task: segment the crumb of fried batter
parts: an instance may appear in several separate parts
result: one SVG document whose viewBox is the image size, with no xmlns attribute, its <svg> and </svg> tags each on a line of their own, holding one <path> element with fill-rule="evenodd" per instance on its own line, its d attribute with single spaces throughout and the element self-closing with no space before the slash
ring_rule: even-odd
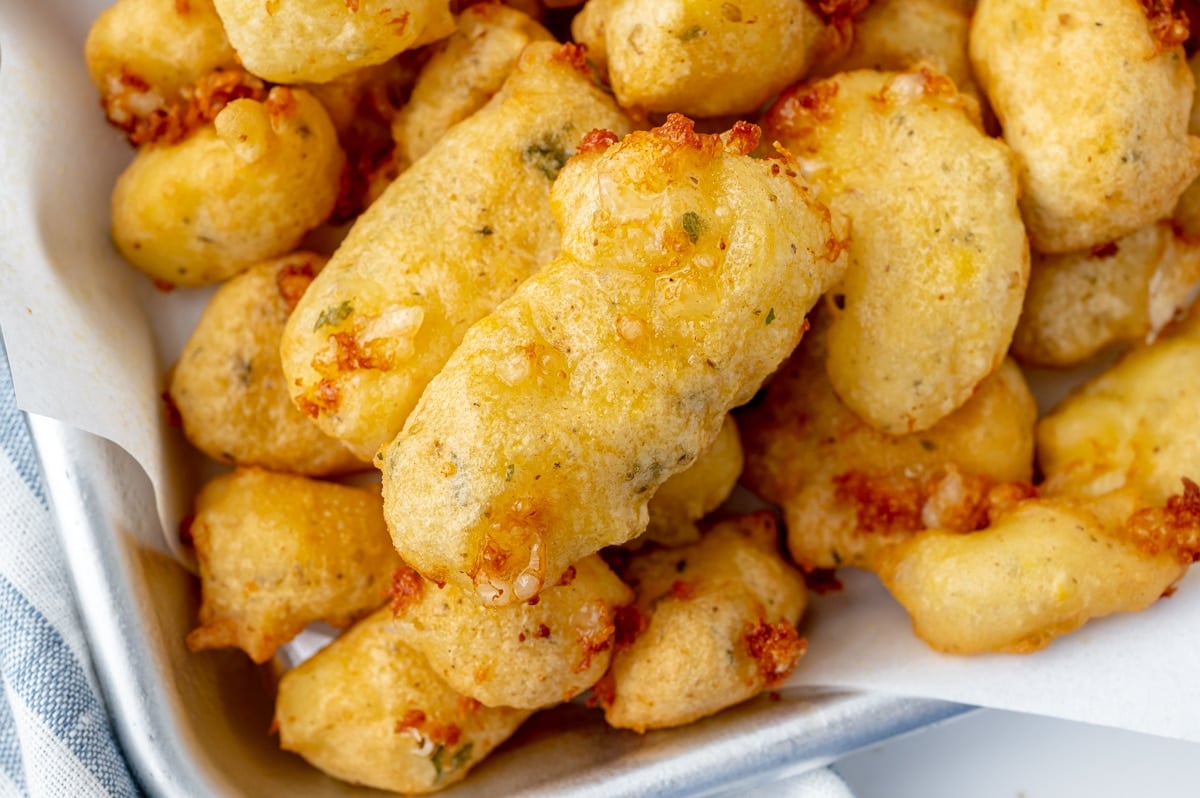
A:
<svg viewBox="0 0 1200 798">
<path fill-rule="evenodd" d="M 293 311 L 315 276 L 315 270 L 312 262 L 307 260 L 299 263 L 289 263 L 283 266 L 276 274 L 276 287 L 279 294 L 289 311 Z"/>
<path fill-rule="evenodd" d="M 572 668 L 572 673 L 582 673 L 590 667 L 593 659 L 596 655 L 611 648 L 616 634 L 616 627 L 612 613 L 602 601 L 593 603 L 598 603 L 604 619 L 593 632 L 579 634 L 577 638 L 582 650 L 579 659 Z"/>
<path fill-rule="evenodd" d="M 786 622 L 770 624 L 761 619 L 757 624 L 747 628 L 744 637 L 750 655 L 755 659 L 766 687 L 775 687 L 790 675 L 807 648 L 807 641 L 800 637 L 794 626 Z"/>
<path fill-rule="evenodd" d="M 616 608 L 614 615 L 615 633 L 615 643 L 618 648 L 628 647 L 646 630 L 649 620 L 634 604 Z"/>
<path fill-rule="evenodd" d="M 102 101 L 111 124 L 126 133 L 129 141 L 133 146 L 152 145 L 170 146 L 184 140 L 200 127 L 211 122 L 232 101 L 238 99 L 252 99 L 261 101 L 266 95 L 266 86 L 260 79 L 241 69 L 223 67 L 198 79 L 195 84 L 170 101 L 163 100 L 155 109 L 139 113 L 130 99 L 133 95 L 148 93 L 149 85 L 124 70 L 120 79 L 121 91 L 107 93 Z"/>
<path fill-rule="evenodd" d="M 394 616 L 400 615 L 406 608 L 421 597 L 424 587 L 424 579 L 413 569 L 407 566 L 400 566 L 393 573 L 390 587 L 386 593 L 390 598 L 389 605 Z"/>
<path fill-rule="evenodd" d="M 1184 476 L 1182 493 L 1170 497 L 1164 507 L 1144 508 L 1132 514 L 1126 523 L 1126 533 L 1139 549 L 1152 556 L 1164 553 L 1172 553 L 1180 562 L 1189 564 L 1200 559 L 1200 485 Z"/>
<path fill-rule="evenodd" d="M 839 84 L 831 79 L 799 84 L 783 92 L 775 103 L 768 109 L 764 124 L 770 136 L 794 139 L 802 139 L 809 135 L 818 123 L 828 121 L 834 117 L 834 100 L 839 90 Z"/>
<path fill-rule="evenodd" d="M 1174 0 L 1139 0 L 1146 15 L 1150 34 L 1155 39 L 1157 53 L 1163 52 L 1187 41 L 1190 34 L 1189 19 L 1184 11 L 1175 11 Z"/>
<path fill-rule="evenodd" d="M 564 63 L 586 75 L 591 75 L 591 69 L 587 59 L 587 49 L 585 45 L 572 42 L 566 42 L 551 57 L 551 61 Z"/>
<path fill-rule="evenodd" d="M 593 129 L 583 136 L 576 149 L 577 153 L 602 153 L 619 140 L 616 134 L 612 131 L 601 129 Z"/>
</svg>

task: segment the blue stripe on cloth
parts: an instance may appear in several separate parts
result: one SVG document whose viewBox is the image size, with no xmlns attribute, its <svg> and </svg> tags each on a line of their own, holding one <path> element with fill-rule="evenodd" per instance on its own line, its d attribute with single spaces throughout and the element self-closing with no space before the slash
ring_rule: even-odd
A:
<svg viewBox="0 0 1200 798">
<path fill-rule="evenodd" d="M 0 338 L 0 447 L 8 456 L 17 472 L 43 507 L 48 509 L 48 503 L 42 484 L 40 468 L 27 431 L 25 419 L 17 407 L 7 356 Z"/>
<path fill-rule="evenodd" d="M 0 626 L 0 675 L 29 708 L 96 779 L 111 796 L 138 796 L 137 792 L 122 757 L 111 736 L 104 708 L 87 678 L 84 669 L 60 634 L 8 580 L 0 576 L 0 616 L 4 621 Z"/>
<path fill-rule="evenodd" d="M 28 789 L 25 778 L 17 732 L 11 711 L 2 689 L 0 691 L 0 773 L 5 774 L 12 783 L 23 793 L 27 793 Z M 0 689 L 3 683 L 4 679 L 0 678 Z"/>
</svg>

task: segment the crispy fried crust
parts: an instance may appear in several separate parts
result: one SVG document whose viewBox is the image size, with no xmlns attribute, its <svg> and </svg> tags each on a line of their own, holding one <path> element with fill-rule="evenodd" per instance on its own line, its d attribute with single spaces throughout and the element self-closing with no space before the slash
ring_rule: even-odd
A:
<svg viewBox="0 0 1200 798">
<path fill-rule="evenodd" d="M 410 568 L 399 569 L 393 578 L 392 605 L 400 638 L 427 658 L 431 667 L 455 690 L 485 705 L 536 709 L 564 702 L 592 686 L 607 670 L 617 631 L 615 614 L 633 601 L 633 594 L 596 555 L 571 566 L 572 579 L 546 589 L 535 600 L 499 608 L 482 607 L 475 596 L 450 583 L 441 587 L 426 582 Z"/>
<path fill-rule="evenodd" d="M 972 21 L 970 52 L 972 65 L 1020 165 L 1022 212 L 1034 249 L 1048 253 L 1072 252 L 1118 239 L 1169 215 L 1181 193 L 1200 172 L 1200 141 L 1187 133 L 1194 84 L 1179 43 L 1184 30 L 1165 3 L 1130 0 L 980 0 Z"/>
<path fill-rule="evenodd" d="M 1067 367 L 1078 365 L 1110 346 L 1151 340 L 1186 306 L 1193 289 L 1200 280 L 1200 240 L 1192 239 L 1170 222 L 1157 222 L 1118 240 L 1099 245 L 1088 251 L 1055 255 L 1034 255 L 1033 268 L 1021 318 L 1013 340 L 1013 354 L 1023 362 L 1035 366 Z"/>
<path fill-rule="evenodd" d="M 801 575 L 778 555 L 778 528 L 772 515 L 762 512 L 718 523 L 695 545 L 649 551 L 634 555 L 621 574 L 637 593 L 636 608 L 617 615 L 617 647 L 609 676 L 593 691 L 611 725 L 641 731 L 686 723 L 745 700 L 782 682 L 792 671 L 807 646 L 795 629 L 807 599 Z"/>
<path fill-rule="evenodd" d="M 633 133 L 602 153 L 578 153 L 555 182 L 551 201 L 563 230 L 563 252 L 471 330 L 439 375 L 432 380 L 400 435 L 382 451 L 387 512 L 397 549 L 424 576 L 471 586 L 485 602 L 501 605 L 530 598 L 581 556 L 636 536 L 646 524 L 646 502 L 667 478 L 686 467 L 716 437 L 727 409 L 747 400 L 797 341 L 806 325 L 805 312 L 842 272 L 842 229 L 797 177 L 791 158 L 760 160 L 745 155 L 758 141 L 753 126 L 738 126 L 724 136 L 697 134 L 689 121 L 676 115 L 655 131 Z"/>
<path fill-rule="evenodd" d="M 807 569 L 868 564 L 875 549 L 931 525 L 966 531 L 977 528 L 998 508 L 1030 493 L 1036 406 L 1019 370 L 1010 361 L 986 379 L 968 403 L 926 432 L 897 436 L 883 434 L 853 414 L 836 396 L 824 370 L 827 316 L 818 313 L 813 329 L 773 379 L 762 398 L 738 413 L 747 456 L 744 483 L 765 499 L 784 507 L 790 552 Z"/>
<path fill-rule="evenodd" d="M 1141 611 L 1168 594 L 1200 552 L 1200 455 L 1192 432 L 1200 427 L 1200 312 L 1195 309 L 1189 318 L 1156 343 L 1136 349 L 1108 371 L 1084 385 L 1038 424 L 1039 461 L 1045 477 L 1037 497 L 1019 501 L 1000 510 L 984 530 L 964 535 L 937 529 L 924 530 L 876 553 L 869 564 L 911 614 L 916 632 L 936 649 L 961 653 L 1037 650 L 1092 619 L 1114 613 Z"/>
<path fill-rule="evenodd" d="M 278 471 L 320 477 L 364 469 L 367 465 L 336 441 L 326 436 L 290 402 L 279 358 L 279 342 L 289 313 L 325 260 L 312 253 L 300 252 L 255 266 L 221 286 L 210 301 L 173 370 L 169 394 L 179 414 L 187 440 L 214 459 L 236 465 L 254 465 Z"/>
<path fill-rule="evenodd" d="M 312 622 L 322 620 L 341 627 L 385 603 L 388 580 L 400 561 L 388 544 L 376 488 L 353 488 L 255 469 L 241 469 L 208 483 L 197 498 L 196 514 L 190 528 L 200 569 L 202 598 L 198 626 L 186 639 L 192 651 L 238 646 L 257 662 L 269 661 L 276 650 Z"/>
<path fill-rule="evenodd" d="M 281 83 L 324 83 L 360 68 L 382 63 L 399 53 L 448 36 L 456 28 L 447 0 L 265 0 L 213 0 L 230 41 L 248 70 L 268 80 Z"/>
<path fill-rule="evenodd" d="M 549 205 L 549 187 L 581 136 L 599 125 L 625 133 L 630 125 L 615 103 L 570 64 L 554 57 L 560 47 L 541 42 L 529 46 L 503 89 L 489 105 L 459 125 L 390 186 L 357 223 L 298 308 L 282 340 L 282 358 L 293 400 L 315 418 L 319 426 L 368 460 L 398 433 L 430 380 L 441 369 L 470 326 L 491 311 L 527 277 L 551 259 L 560 247 Z"/>
<path fill-rule="evenodd" d="M 256 263 L 293 251 L 305 233 L 327 219 L 337 198 L 344 160 L 335 131 L 324 108 L 307 92 L 275 86 L 263 102 L 246 98 L 233 100 L 220 109 L 211 124 L 202 125 L 177 145 L 143 148 L 118 180 L 112 195 L 112 237 L 119 251 L 132 265 L 168 285 L 200 286 L 226 279 Z"/>
<path fill-rule="evenodd" d="M 588 5 L 572 27 L 576 38 L 588 47 L 599 65 L 606 68 L 615 94 L 623 107 L 664 113 L 679 112 L 696 118 L 753 113 L 788 84 L 799 78 L 836 33 L 809 5 L 791 0 L 743 0 L 737 4 L 710 0 L 599 0 Z"/>
<path fill-rule="evenodd" d="M 980 130 L 977 105 L 943 75 L 925 66 L 896 74 L 861 70 L 791 88 L 767 111 L 766 134 L 800 157 L 822 198 L 850 219 L 849 268 L 831 303 L 827 369 L 837 394 L 855 413 L 883 431 L 895 435 L 925 430 L 968 400 L 980 382 L 1000 364 L 1011 342 L 1029 273 L 1029 253 L 1017 203 L 1017 166 L 1009 149 Z"/>
<path fill-rule="evenodd" d="M 515 731 L 530 713 L 522 710 L 484 707 L 447 686 L 419 653 L 405 644 L 389 608 L 383 608 L 360 622 L 306 662 L 285 674 L 279 686 L 275 717 L 282 749 L 295 752 L 331 776 L 357 784 L 409 794 L 434 792 L 462 780 L 468 771 Z"/>
</svg>

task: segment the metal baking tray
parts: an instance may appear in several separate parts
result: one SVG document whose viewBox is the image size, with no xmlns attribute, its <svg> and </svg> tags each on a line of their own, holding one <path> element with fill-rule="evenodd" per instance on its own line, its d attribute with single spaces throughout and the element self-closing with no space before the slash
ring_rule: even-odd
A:
<svg viewBox="0 0 1200 798">
<path fill-rule="evenodd" d="M 199 589 L 192 574 L 174 560 L 137 542 L 159 534 L 154 498 L 149 479 L 129 454 L 113 443 L 44 417 L 29 417 L 61 535 L 72 582 L 99 679 L 122 746 L 137 780 L 149 795 L 173 798 L 212 796 L 349 796 L 376 793 L 329 779 L 297 756 L 279 750 L 270 729 L 275 681 L 286 664 L 282 658 L 261 668 L 237 651 L 189 654 L 183 642 L 196 616 Z M 461 784 L 441 793 L 447 796 L 644 796 L 711 795 L 745 788 L 819 767 L 849 752 L 962 714 L 972 708 L 952 703 L 853 692 L 788 687 L 687 727 L 643 734 L 607 729 L 599 712 L 574 703 L 535 716 Z"/>
</svg>

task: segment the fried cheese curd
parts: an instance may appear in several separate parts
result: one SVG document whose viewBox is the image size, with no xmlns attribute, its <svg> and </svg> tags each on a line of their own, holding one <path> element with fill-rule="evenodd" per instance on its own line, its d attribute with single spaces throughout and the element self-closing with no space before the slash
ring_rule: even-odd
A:
<svg viewBox="0 0 1200 798">
<path fill-rule="evenodd" d="M 943 530 L 923 531 L 881 553 L 874 565 L 885 585 L 911 614 L 915 632 L 935 649 L 958 653 L 993 651 L 1026 652 L 1036 650 L 1092 619 L 1115 613 L 1141 611 L 1166 595 L 1200 555 L 1200 447 L 1194 445 L 1200 426 L 1200 313 L 1195 311 L 1177 331 L 1126 355 L 1118 364 L 1082 387 L 1037 425 L 1038 462 L 1046 477 L 1035 498 L 1018 502 L 991 519 L 989 528 L 965 535 Z"/>
<path fill-rule="evenodd" d="M 713 0 L 590 0 L 573 26 L 574 38 L 599 54 L 621 107 L 657 112 L 677 112 L 698 118 L 754 112 L 787 85 L 800 78 L 813 61 L 827 32 L 824 22 L 806 3 L 795 0 L 740 0 L 736 3 Z"/>
<path fill-rule="evenodd" d="M 794 628 L 805 608 L 807 599 L 803 577 L 778 554 L 778 528 L 771 513 L 761 512 L 719 523 L 692 546 L 636 554 L 621 574 L 637 593 L 637 604 L 620 615 L 613 666 L 594 692 L 611 726 L 642 731 L 686 724 L 746 700 L 781 683 L 793 670 L 807 645 Z"/>
<path fill-rule="evenodd" d="M 1108 347 L 1155 337 L 1185 307 L 1192 290 L 1200 279 L 1200 240 L 1185 238 L 1172 223 L 1158 222 L 1095 250 L 1057 255 L 1034 255 L 1032 274 L 1013 343 L 1012 353 L 1024 363 L 1038 366 L 1065 367 L 1079 365 Z"/>
<path fill-rule="evenodd" d="M 396 159 L 391 127 L 398 112 L 405 105 L 420 74 L 427 55 L 424 48 L 416 51 L 407 51 L 381 64 L 358 69 L 325 83 L 304 83 L 301 87 L 319 100 L 330 116 L 347 161 L 337 201 L 327 223 L 304 238 L 303 246 L 331 255 L 348 231 L 347 223 L 351 222 L 382 193 L 404 168 Z"/>
<path fill-rule="evenodd" d="M 1019 369 L 1008 359 L 981 383 L 972 397 L 961 407 L 924 432 L 891 436 L 863 421 L 840 401 L 824 371 L 827 316 L 819 313 L 813 329 L 776 374 L 761 397 L 738 413 L 748 459 L 743 483 L 762 498 L 783 508 L 788 546 L 795 561 L 808 571 L 846 566 L 871 568 L 880 550 L 929 526 L 967 532 L 986 524 L 989 506 L 1030 495 L 1037 407 Z"/>
<path fill-rule="evenodd" d="M 441 43 L 421 72 L 408 103 L 400 110 L 392 125 L 398 163 L 411 164 L 431 149 L 450 127 L 465 119 L 487 103 L 499 90 L 516 65 L 518 57 L 529 43 L 537 41 L 554 41 L 552 34 L 524 13 L 497 3 L 483 3 L 466 8 L 459 17 L 457 31 Z"/>
<path fill-rule="evenodd" d="M 196 83 L 218 70 L 231 69 L 225 80 L 236 73 L 237 59 L 214 8 L 211 0 L 119 0 L 96 17 L 85 42 L 84 54 L 91 80 L 101 93 L 102 103 L 109 121 L 129 135 L 135 145 L 160 137 L 174 106 L 184 101 Z"/>
<path fill-rule="evenodd" d="M 401 175 L 363 215 L 300 302 L 285 331 L 280 350 L 293 401 L 328 434 L 343 441 L 361 457 L 369 459 L 398 433 L 428 383 L 442 368 L 471 325 L 483 317 L 559 251 L 559 237 L 549 207 L 550 186 L 584 134 L 597 126 L 627 132 L 630 123 L 611 98 L 592 83 L 590 72 L 576 46 L 534 42 L 524 52 L 501 92 L 483 109 L 448 132 L 429 153 Z"/>
<path fill-rule="evenodd" d="M 400 53 L 446 37 L 454 31 L 455 23 L 447 0 L 213 0 L 229 39 L 245 67 L 254 74 L 276 83 L 323 83 L 360 68 L 381 63 Z"/>
<path fill-rule="evenodd" d="M 979 383 L 1003 361 L 1018 319 L 1029 273 L 1029 251 L 1017 204 L 1018 188 L 1014 159 L 1006 146 L 981 131 L 976 102 L 958 93 L 951 81 L 925 67 L 900 73 L 856 71 L 790 88 L 769 110 L 764 129 L 798 157 L 822 198 L 851 220 L 850 261 L 844 280 L 833 292 L 833 319 L 828 334 L 828 373 L 838 396 L 857 414 L 884 432 L 902 434 L 928 429 L 967 400 Z"/>
<path fill-rule="evenodd" d="M 200 286 L 226 279 L 256 263 L 293 251 L 306 232 L 325 221 L 336 203 L 344 160 L 334 128 L 322 106 L 306 92 L 276 86 L 263 102 L 242 98 L 227 104 L 210 125 L 205 125 L 177 145 L 143 147 L 116 183 L 111 202 L 113 242 L 125 259 L 163 286 Z"/>
<path fill-rule="evenodd" d="M 462 780 L 470 769 L 515 732 L 531 712 L 509 708 L 489 708 L 450 689 L 417 651 L 405 645 L 390 608 L 385 607 L 365 618 L 303 664 L 285 674 L 279 684 L 275 715 L 281 748 L 298 754 L 329 775 L 351 783 L 408 794 L 433 792 Z"/>
<path fill-rule="evenodd" d="M 707 450 L 698 455 L 692 465 L 667 479 L 648 502 L 648 525 L 644 533 L 629 544 L 652 542 L 664 545 L 682 545 L 696 542 L 701 535 L 697 522 L 719 507 L 730 495 L 737 483 L 744 465 L 744 455 L 735 419 L 728 414 L 716 438 Z"/>
<path fill-rule="evenodd" d="M 1200 140 L 1186 133 L 1194 83 L 1180 43 L 1187 37 L 1187 22 L 1171 16 L 1170 3 L 1150 3 L 1139 0 L 980 0 L 972 22 L 969 52 L 976 75 L 1020 164 L 1021 206 L 1033 248 L 1048 254 L 1082 250 L 1117 239 L 1169 215 L 1179 196 L 1200 171 Z"/>
<path fill-rule="evenodd" d="M 844 272 L 845 230 L 796 174 L 798 166 L 786 153 L 772 159 L 752 158 L 760 131 L 744 122 L 724 136 L 696 134 L 690 120 L 673 114 L 662 127 L 618 138 L 604 131 L 591 133 L 554 183 L 550 202 L 562 231 L 562 253 L 471 329 L 426 391 L 398 437 L 381 451 L 385 510 L 395 544 L 406 562 L 428 578 L 475 590 L 481 601 L 496 607 L 530 599 L 583 556 L 639 535 L 648 522 L 646 503 L 664 481 L 687 466 L 716 438 L 728 410 L 747 401 L 801 338 L 808 309 Z"/>
<path fill-rule="evenodd" d="M 196 447 L 215 460 L 236 465 L 255 465 L 276 471 L 317 476 L 360 470 L 368 466 L 338 442 L 328 437 L 292 404 L 285 384 L 279 354 L 279 343 L 288 315 L 326 259 L 311 253 L 300 252 L 254 266 L 221 286 L 213 296 L 187 342 L 171 377 L 169 394 L 180 415 L 186 437 Z"/>
<path fill-rule="evenodd" d="M 595 684 L 608 669 L 614 640 L 616 611 L 634 601 L 633 593 L 596 554 L 571 565 L 557 584 L 547 587 L 534 601 L 497 608 L 484 607 L 474 594 L 449 583 L 439 588 L 410 569 L 400 569 L 394 578 L 392 606 L 400 638 L 426 658 L 431 668 L 453 689 L 485 705 L 535 709 L 561 704 Z"/>
<path fill-rule="evenodd" d="M 951 79 L 959 91 L 979 101 L 981 94 L 972 74 L 968 54 L 968 37 L 971 9 L 956 0 L 873 0 L 853 22 L 853 34 L 849 48 L 835 57 L 816 63 L 807 75 L 811 78 L 832 76 L 837 73 L 864 69 L 890 71 L 909 69 L 924 63 Z"/>
<path fill-rule="evenodd" d="M 1172 219 L 1188 237 L 1200 239 L 1200 178 L 1192 181 L 1180 196 L 1172 215 Z M 1200 135 L 1200 51 L 1192 55 L 1187 61 L 1196 89 L 1193 94 L 1188 124 L 1188 133 L 1193 136 Z M 1192 23 L 1200 23 L 1199 19 Z"/>
<path fill-rule="evenodd" d="M 211 480 L 197 496 L 195 517 L 190 526 L 200 570 L 202 598 L 198 627 L 188 635 L 187 644 L 192 651 L 226 647 L 239 647 L 258 663 L 269 661 L 277 650 L 312 622 L 322 620 L 334 626 L 344 626 L 385 603 L 392 574 L 401 563 L 387 540 L 377 487 L 355 488 L 247 467 Z"/>
</svg>

